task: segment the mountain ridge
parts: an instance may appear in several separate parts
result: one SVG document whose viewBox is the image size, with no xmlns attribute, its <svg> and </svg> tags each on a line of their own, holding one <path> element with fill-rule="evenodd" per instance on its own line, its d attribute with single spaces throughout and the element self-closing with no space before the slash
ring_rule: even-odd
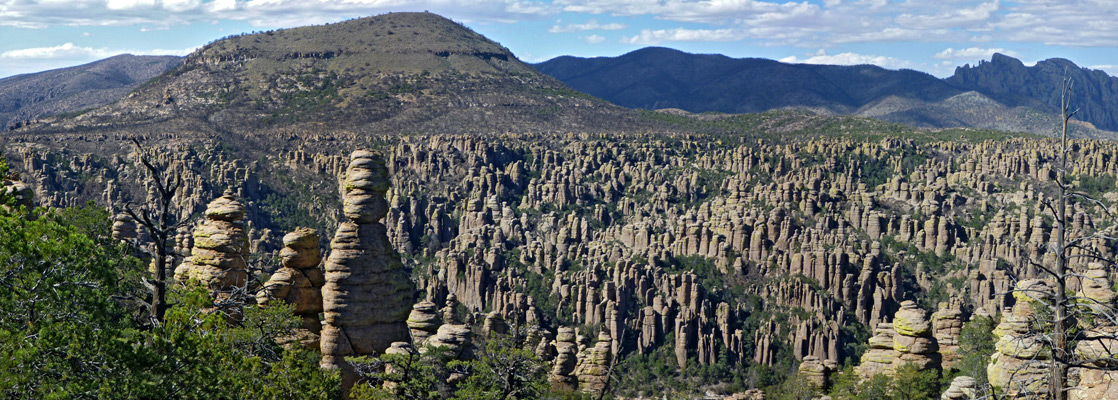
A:
<svg viewBox="0 0 1118 400">
<path fill-rule="evenodd" d="M 1044 60 L 1032 68 L 1004 54 L 995 54 L 990 62 L 958 68 L 954 77 L 942 79 L 912 69 L 891 70 L 869 65 L 842 66 L 834 65 L 792 64 L 761 58 L 733 58 L 718 54 L 693 54 L 661 47 L 646 47 L 615 57 L 586 58 L 562 56 L 535 65 L 540 71 L 553 76 L 574 88 L 626 107 L 650 109 L 673 108 L 695 113 L 710 112 L 737 113 L 792 108 L 832 114 L 864 116 L 926 128 L 970 127 L 1050 134 L 1055 123 L 1056 102 L 1048 96 L 1055 84 L 1052 71 L 1061 68 L 1076 72 L 1072 78 L 1086 83 L 1087 89 L 1080 90 L 1080 98 L 1088 98 L 1076 135 L 1111 138 L 1118 129 L 1118 111 L 1108 111 L 1104 104 L 1118 104 L 1118 78 L 1108 77 L 1104 72 L 1086 70 L 1065 59 Z M 1039 87 L 1029 86 L 1015 75 L 1035 77 L 1030 80 L 1043 82 Z M 695 64 L 714 64 L 706 70 L 695 70 Z"/>
<path fill-rule="evenodd" d="M 0 132 L 10 127 L 21 126 L 28 121 L 47 115 L 78 111 L 107 104 L 124 96 L 136 87 L 181 63 L 183 57 L 171 56 L 141 56 L 122 54 L 82 65 L 13 76 L 0 79 Z"/>
</svg>

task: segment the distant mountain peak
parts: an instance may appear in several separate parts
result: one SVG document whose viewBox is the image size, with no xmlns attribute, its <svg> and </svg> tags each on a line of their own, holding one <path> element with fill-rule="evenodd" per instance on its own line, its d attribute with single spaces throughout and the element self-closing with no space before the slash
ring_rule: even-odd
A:
<svg viewBox="0 0 1118 400">
<path fill-rule="evenodd" d="M 990 62 L 994 64 L 1005 64 L 1007 65 L 1024 67 L 1024 64 L 1018 59 L 1011 56 L 1006 55 L 999 52 L 996 52 L 992 54 Z"/>
<path fill-rule="evenodd" d="M 1074 101 L 1081 112 L 1076 117 L 1102 130 L 1118 131 L 1118 78 L 1110 76 L 1103 72 L 1080 67 L 1073 62 L 1063 58 L 1052 58 L 1040 61 L 1031 67 L 1012 57 L 995 52 L 989 61 L 972 66 L 968 65 L 957 68 L 954 74 L 945 81 L 961 89 L 977 91 L 1011 107 L 1023 106 L 1032 108 L 1042 113 L 1058 113 L 1059 94 L 1063 79 L 1068 78 L 1075 82 L 1073 89 Z"/>
</svg>

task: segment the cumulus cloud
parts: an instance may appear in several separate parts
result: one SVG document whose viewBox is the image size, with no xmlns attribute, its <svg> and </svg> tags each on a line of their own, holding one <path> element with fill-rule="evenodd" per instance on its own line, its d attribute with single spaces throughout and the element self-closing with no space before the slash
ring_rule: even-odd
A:
<svg viewBox="0 0 1118 400">
<path fill-rule="evenodd" d="M 960 49 L 948 48 L 934 55 L 934 58 L 944 60 L 961 60 L 988 59 L 995 53 L 999 53 L 1013 57 L 1019 58 L 1020 54 L 1015 51 L 1009 50 L 1002 48 L 987 48 L 969 47 L 971 48 Z"/>
<path fill-rule="evenodd" d="M 872 55 L 866 55 L 848 52 L 832 55 L 827 54 L 824 50 L 820 50 L 804 59 L 794 56 L 785 57 L 779 61 L 789 63 L 814 64 L 843 65 L 875 65 L 880 67 L 893 69 L 908 68 L 912 66 L 911 62 L 891 57 Z"/>
<path fill-rule="evenodd" d="M 566 33 L 580 31 L 603 30 L 619 30 L 627 28 L 627 25 L 619 23 L 612 23 L 602 24 L 593 19 L 583 24 L 570 24 L 563 26 L 555 25 L 547 31 L 553 33 Z"/>
<path fill-rule="evenodd" d="M 596 44 L 604 42 L 606 38 L 600 35 L 592 34 L 588 36 L 580 36 L 579 38 L 585 42 L 591 44 Z"/>
<path fill-rule="evenodd" d="M 959 27 L 972 28 L 981 26 L 991 20 L 1000 8 L 999 1 L 994 1 L 980 4 L 973 8 L 958 8 L 932 14 L 917 14 L 903 13 L 896 18 L 897 24 L 916 29 L 927 28 L 933 29 Z"/>
<path fill-rule="evenodd" d="M 95 49 L 91 47 L 76 46 L 71 42 L 56 46 L 20 49 L 7 51 L 0 53 L 0 59 L 17 60 L 40 59 L 63 59 L 86 58 L 102 58 L 112 55 L 106 53 L 106 49 Z"/>
<path fill-rule="evenodd" d="M 742 39 L 744 36 L 730 29 L 719 29 L 715 30 L 675 28 L 676 29 L 655 30 L 645 29 L 638 35 L 621 38 L 621 43 L 644 45 L 653 45 L 665 42 L 696 41 L 707 42 L 733 41 Z"/>
</svg>

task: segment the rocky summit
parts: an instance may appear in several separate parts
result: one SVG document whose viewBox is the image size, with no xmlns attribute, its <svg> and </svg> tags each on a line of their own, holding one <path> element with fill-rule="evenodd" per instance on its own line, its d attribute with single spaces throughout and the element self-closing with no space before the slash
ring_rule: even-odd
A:
<svg viewBox="0 0 1118 400">
<path fill-rule="evenodd" d="M 54 116 L 2 134 L 0 256 L 4 291 L 0 343 L 17 368 L 75 368 L 84 374 L 52 373 L 51 378 L 109 398 L 135 387 L 154 398 L 175 398 L 180 390 L 212 390 L 196 397 L 389 398 L 565 398 L 569 397 L 768 399 L 1050 398 L 1055 388 L 1075 399 L 1113 399 L 1116 360 L 1114 203 L 1118 201 L 1118 143 L 1088 139 L 1062 140 L 980 129 L 924 129 L 869 119 L 787 111 L 723 116 L 628 110 L 579 93 L 535 71 L 499 45 L 447 19 L 428 13 L 403 13 L 226 38 L 195 51 L 179 66 L 114 103 L 77 116 Z M 158 235 L 165 235 L 171 279 L 158 283 L 148 269 Z M 157 219 L 124 217 L 125 207 L 163 213 Z M 51 383 L 22 381 L 7 393 Z M 168 310 L 158 316 L 160 294 Z"/>
</svg>

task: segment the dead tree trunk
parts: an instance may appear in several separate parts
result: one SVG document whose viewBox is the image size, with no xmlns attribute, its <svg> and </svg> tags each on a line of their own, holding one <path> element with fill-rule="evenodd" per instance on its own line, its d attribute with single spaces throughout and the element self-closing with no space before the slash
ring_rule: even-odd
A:
<svg viewBox="0 0 1118 400">
<path fill-rule="evenodd" d="M 175 231 L 187 221 L 176 221 L 173 200 L 176 192 L 182 184 L 181 175 L 166 176 L 166 166 L 157 166 L 153 164 L 148 153 L 136 138 L 131 139 L 138 150 L 141 163 L 151 176 L 151 181 L 154 182 L 157 197 L 154 204 L 143 204 L 135 211 L 132 204 L 126 205 L 124 209 L 127 214 L 149 231 L 155 248 L 151 255 L 154 259 L 154 279 L 145 279 L 145 286 L 152 292 L 152 298 L 148 308 L 153 325 L 157 326 L 162 324 L 169 305 L 166 301 L 168 258 L 171 254 L 168 250 L 169 241 L 173 239 Z"/>
</svg>

